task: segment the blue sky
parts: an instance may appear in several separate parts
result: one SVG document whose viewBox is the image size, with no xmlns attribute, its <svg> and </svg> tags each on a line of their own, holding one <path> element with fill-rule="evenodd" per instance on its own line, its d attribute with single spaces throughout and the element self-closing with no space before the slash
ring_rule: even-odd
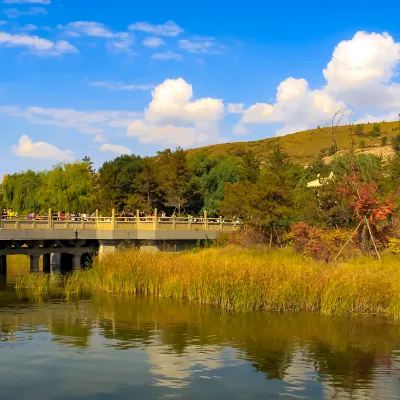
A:
<svg viewBox="0 0 400 400">
<path fill-rule="evenodd" d="M 0 164 L 0 175 L 22 170 L 49 168 L 57 162 L 90 156 L 98 166 L 104 161 L 125 153 L 152 155 L 158 150 L 179 145 L 186 148 L 227 141 L 245 141 L 285 134 L 329 123 L 336 111 L 343 110 L 346 116 L 353 110 L 356 121 L 395 120 L 400 109 L 399 63 L 400 59 L 400 24 L 389 15 L 397 15 L 400 7 L 396 2 L 385 2 L 384 7 L 377 3 L 337 1 L 332 5 L 314 1 L 305 2 L 191 2 L 183 1 L 161 2 L 46 0 L 3 0 L 0 7 L 0 125 L 3 148 Z"/>
</svg>

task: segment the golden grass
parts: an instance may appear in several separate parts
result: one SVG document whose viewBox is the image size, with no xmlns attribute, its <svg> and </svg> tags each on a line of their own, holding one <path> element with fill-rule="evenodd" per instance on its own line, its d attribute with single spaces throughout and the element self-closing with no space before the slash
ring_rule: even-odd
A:
<svg viewBox="0 0 400 400">
<path fill-rule="evenodd" d="M 331 139 L 330 134 L 332 130 L 331 126 L 326 128 L 316 128 L 287 135 L 248 142 L 238 142 L 218 144 L 189 150 L 189 155 L 192 156 L 201 152 L 205 152 L 211 156 L 223 156 L 234 155 L 240 152 L 244 152 L 251 150 L 263 160 L 272 149 L 275 144 L 279 143 L 292 161 L 302 164 L 310 164 L 318 158 L 319 150 L 331 148 Z M 355 136 L 355 149 L 360 148 L 360 142 L 363 138 L 367 147 L 375 147 L 381 145 L 381 138 L 387 136 L 387 145 L 390 145 L 391 138 L 400 133 L 398 130 L 399 124 L 398 120 L 393 122 L 380 122 L 381 137 L 372 137 L 369 133 L 373 128 L 373 124 L 364 124 L 364 129 L 363 133 Z M 336 128 L 335 132 L 338 150 L 349 150 L 351 147 L 351 138 L 349 134 L 350 125 L 343 125 Z M 356 132 L 355 126 L 352 132 Z"/>
<path fill-rule="evenodd" d="M 193 300 L 201 303 L 214 305 L 228 311 L 247 311 L 256 310 L 286 312 L 315 311 L 325 315 L 344 314 L 378 314 L 400 319 L 400 258 L 390 255 L 384 256 L 382 262 L 366 258 L 339 264 L 328 264 L 315 262 L 301 257 L 288 249 L 270 251 L 263 249 L 245 249 L 233 247 L 220 249 L 210 249 L 189 253 L 161 253 L 155 254 L 141 253 L 136 250 L 122 250 L 114 255 L 103 258 L 102 262 L 96 261 L 94 267 L 89 270 L 76 272 L 64 278 L 58 276 L 32 275 L 18 280 L 17 285 L 18 290 L 27 290 L 35 296 L 50 296 L 63 291 L 66 298 L 99 292 L 126 293 Z"/>
</svg>

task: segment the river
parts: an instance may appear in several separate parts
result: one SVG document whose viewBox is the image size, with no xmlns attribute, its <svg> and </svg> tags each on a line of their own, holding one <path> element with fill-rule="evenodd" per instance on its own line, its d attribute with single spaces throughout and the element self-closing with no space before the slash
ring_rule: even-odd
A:
<svg viewBox="0 0 400 400">
<path fill-rule="evenodd" d="M 400 399 L 400 325 L 384 319 L 367 317 L 335 318 L 309 314 L 292 315 L 255 313 L 225 314 L 216 309 L 186 302 L 163 299 L 106 296 L 72 302 L 54 301 L 36 304 L 21 296 L 17 296 L 11 286 L 3 286 L 0 295 L 0 399 L 7 399 L 171 399 Z"/>
</svg>

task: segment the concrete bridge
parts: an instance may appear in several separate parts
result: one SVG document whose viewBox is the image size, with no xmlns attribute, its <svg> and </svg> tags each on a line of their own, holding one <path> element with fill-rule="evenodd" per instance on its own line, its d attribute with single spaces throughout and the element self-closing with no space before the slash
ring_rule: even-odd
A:
<svg viewBox="0 0 400 400">
<path fill-rule="evenodd" d="M 237 221 L 225 220 L 221 217 L 217 218 L 208 218 L 206 211 L 202 217 L 160 217 L 155 210 L 154 216 L 142 218 L 137 210 L 136 216 L 122 217 L 117 217 L 114 209 L 109 217 L 100 216 L 97 211 L 95 216 L 82 219 L 53 216 L 50 209 L 47 215 L 33 219 L 24 216 L 12 217 L 0 220 L 0 275 L 5 275 L 7 268 L 7 255 L 22 254 L 30 256 L 30 272 L 38 272 L 40 256 L 43 256 L 43 272 L 48 273 L 61 270 L 61 264 L 67 270 L 77 270 L 81 268 L 88 255 L 98 253 L 100 258 L 105 254 L 113 253 L 122 243 L 137 246 L 143 251 L 153 252 L 162 250 L 171 251 L 183 250 L 192 247 L 200 240 L 215 239 L 222 232 L 235 232 L 241 227 Z"/>
</svg>

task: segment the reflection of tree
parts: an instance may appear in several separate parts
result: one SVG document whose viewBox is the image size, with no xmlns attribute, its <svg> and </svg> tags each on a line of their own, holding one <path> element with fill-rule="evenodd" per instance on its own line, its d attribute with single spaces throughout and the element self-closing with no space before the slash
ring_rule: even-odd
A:
<svg viewBox="0 0 400 400">
<path fill-rule="evenodd" d="M 330 344 L 319 340 L 316 340 L 310 344 L 310 358 L 314 359 L 317 371 L 322 376 L 328 376 L 334 385 L 350 391 L 360 388 L 365 388 L 368 384 L 374 380 L 375 358 L 375 351 L 363 351 L 354 344 L 349 342 L 343 350 L 335 350 Z"/>
<path fill-rule="evenodd" d="M 251 362 L 256 370 L 265 373 L 268 379 L 284 379 L 286 369 L 291 365 L 292 355 L 292 350 L 289 345 L 289 343 L 285 343 L 287 348 L 286 350 L 281 350 L 273 349 L 260 345 L 253 348 L 247 348 L 242 351 L 246 354 L 244 358 Z"/>
<path fill-rule="evenodd" d="M 86 348 L 89 344 L 88 342 L 91 335 L 91 329 L 92 321 L 90 320 L 87 321 L 78 317 L 73 319 L 57 320 L 52 322 L 51 331 L 53 335 L 52 340 L 58 342 L 72 346 L 77 347 Z"/>
<path fill-rule="evenodd" d="M 126 322 L 122 322 L 107 320 L 103 320 L 99 323 L 102 330 L 102 334 L 105 338 L 110 339 L 116 340 L 117 342 L 114 347 L 121 350 L 126 350 L 136 348 L 148 344 L 149 341 L 152 335 L 151 329 L 143 329 L 132 323 Z"/>
</svg>

